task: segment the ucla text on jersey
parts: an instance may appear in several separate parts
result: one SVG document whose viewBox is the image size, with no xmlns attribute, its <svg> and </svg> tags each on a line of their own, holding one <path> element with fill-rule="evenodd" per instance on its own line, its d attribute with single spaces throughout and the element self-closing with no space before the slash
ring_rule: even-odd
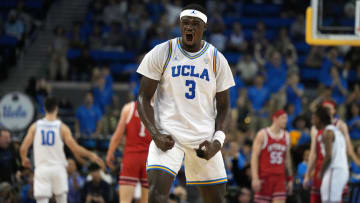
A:
<svg viewBox="0 0 360 203">
<path fill-rule="evenodd" d="M 206 80 L 207 81 L 209 81 L 209 76 L 208 71 L 205 67 L 201 72 L 201 69 L 194 66 L 186 65 L 178 65 L 176 66 L 172 66 L 171 71 L 172 69 L 172 77 L 177 77 L 181 75 L 181 76 L 194 77 Z"/>
</svg>

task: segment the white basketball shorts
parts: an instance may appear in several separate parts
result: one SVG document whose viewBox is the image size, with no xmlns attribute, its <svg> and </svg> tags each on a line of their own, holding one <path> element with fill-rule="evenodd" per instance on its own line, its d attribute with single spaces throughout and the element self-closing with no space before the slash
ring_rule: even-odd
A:
<svg viewBox="0 0 360 203">
<path fill-rule="evenodd" d="M 206 160 L 198 157 L 195 150 L 175 143 L 174 147 L 168 151 L 164 152 L 157 147 L 153 140 L 150 145 L 149 150 L 147 162 L 147 171 L 152 170 L 161 170 L 170 174 L 175 177 L 180 169 L 182 165 L 182 161 L 184 160 L 186 180 L 187 185 L 212 185 L 219 184 L 227 182 L 227 177 L 226 173 L 223 159 L 222 155 L 220 151 L 209 160 Z"/>
<path fill-rule="evenodd" d="M 345 186 L 348 181 L 349 177 L 349 173 L 348 169 L 338 168 L 328 168 L 323 177 L 321 186 L 320 190 L 321 194 L 321 198 L 322 202 L 340 202 L 342 199 L 343 189 L 344 191 Z"/>
<path fill-rule="evenodd" d="M 65 166 L 58 165 L 56 166 L 43 166 L 37 167 L 35 168 L 34 181 L 34 196 L 35 198 L 40 197 L 47 197 L 52 198 L 53 194 L 58 195 L 68 192 L 68 177 L 67 172 Z"/>
</svg>

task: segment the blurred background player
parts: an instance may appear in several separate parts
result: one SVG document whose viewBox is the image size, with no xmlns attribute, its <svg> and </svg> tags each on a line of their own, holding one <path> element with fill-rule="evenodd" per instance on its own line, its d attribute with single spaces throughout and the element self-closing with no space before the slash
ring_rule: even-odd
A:
<svg viewBox="0 0 360 203">
<path fill-rule="evenodd" d="M 77 144 L 77 143 L 74 139 L 68 126 L 60 121 L 57 116 L 58 112 L 58 105 L 56 99 L 52 97 L 50 97 L 45 100 L 45 109 L 46 113 L 44 118 L 37 121 L 31 125 L 23 142 L 20 148 L 20 153 L 22 164 L 25 167 L 31 168 L 31 163 L 27 156 L 29 147 L 33 144 L 35 168 L 34 183 L 34 197 L 38 203 L 48 203 L 50 199 L 54 194 L 58 203 L 67 203 L 68 182 L 66 168 L 67 162 L 63 148 L 65 143 L 73 153 L 81 157 L 85 157 L 98 164 L 104 167 L 104 163 L 95 153 L 91 152 Z"/>
<path fill-rule="evenodd" d="M 310 199 L 311 203 L 320 203 L 321 201 L 320 189 L 321 185 L 321 179 L 318 179 L 321 168 L 325 153 L 325 151 L 321 148 L 324 144 L 322 140 L 322 131 L 316 128 L 316 126 L 312 126 L 311 131 L 311 143 L 307 171 L 306 171 L 303 184 L 306 189 L 310 186 L 310 180 L 313 174 L 313 179 L 311 187 L 311 192 Z M 356 164 L 360 165 L 360 160 L 356 155 L 353 148 L 346 123 L 340 119 L 336 118 L 336 103 L 331 100 L 325 100 L 319 105 L 327 109 L 331 119 L 331 123 L 340 130 L 345 139 L 347 152 L 350 157 Z M 313 172 L 315 166 L 315 172 Z"/>
<path fill-rule="evenodd" d="M 270 127 L 260 130 L 254 141 L 251 162 L 252 184 L 253 190 L 256 192 L 255 197 L 255 202 L 269 202 L 284 203 L 286 202 L 287 192 L 291 193 L 293 181 L 292 180 L 292 168 L 290 150 L 290 140 L 288 132 L 285 129 L 288 118 L 286 112 L 283 110 L 279 110 L 272 115 L 273 122 Z"/>
<path fill-rule="evenodd" d="M 138 182 L 140 182 L 142 187 L 141 198 L 140 203 L 148 203 L 148 184 L 146 170 L 146 162 L 148 154 L 148 150 L 151 139 L 150 135 L 141 121 L 137 109 L 137 104 L 135 101 L 128 103 L 123 107 L 119 123 L 110 143 L 106 158 L 106 163 L 110 168 L 114 168 L 113 161 L 115 160 L 114 153 L 116 149 L 121 142 L 124 133 L 126 133 L 126 142 L 123 155 L 121 171 L 119 179 L 119 186 L 120 184 L 119 194 L 121 203 L 131 203 L 133 199 L 135 187 Z"/>
<path fill-rule="evenodd" d="M 332 124 L 331 118 L 328 111 L 325 107 L 318 108 L 313 117 L 313 123 L 320 132 L 322 132 L 322 137 L 323 145 L 321 145 L 323 153 L 325 153 L 320 172 L 317 178 L 322 180 L 321 189 L 321 202 L 326 203 L 334 203 L 341 202 L 343 190 L 349 178 L 349 168 L 347 159 L 346 148 L 346 143 L 345 138 L 342 134 L 340 130 Z"/>
</svg>

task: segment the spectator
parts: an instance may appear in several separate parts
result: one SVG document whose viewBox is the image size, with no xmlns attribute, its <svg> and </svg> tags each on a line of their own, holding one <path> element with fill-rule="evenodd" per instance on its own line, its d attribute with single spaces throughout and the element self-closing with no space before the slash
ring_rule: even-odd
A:
<svg viewBox="0 0 360 203">
<path fill-rule="evenodd" d="M 0 202 L 3 203 L 19 203 L 20 201 L 19 196 L 12 186 L 7 182 L 3 182 L 1 183 L 0 184 Z"/>
<path fill-rule="evenodd" d="M 295 22 L 291 25 L 290 32 L 291 30 L 291 35 L 297 40 L 303 40 L 305 37 L 305 19 L 304 15 L 298 15 Z"/>
<path fill-rule="evenodd" d="M 91 75 L 92 69 L 95 65 L 95 61 L 92 58 L 90 54 L 90 52 L 88 48 L 84 48 L 83 50 L 82 48 L 81 54 L 79 57 L 74 59 L 71 64 L 72 64 L 72 71 L 71 69 L 72 75 L 72 79 L 74 80 L 87 81 L 89 80 Z"/>
<path fill-rule="evenodd" d="M 123 20 L 124 22 L 124 15 L 126 12 L 128 8 L 128 4 L 126 0 L 110 0 L 108 5 L 106 6 L 105 6 L 103 14 L 103 21 L 108 25 L 109 25 L 115 22 L 116 23 L 122 23 Z"/>
<path fill-rule="evenodd" d="M 278 40 L 277 41 L 275 44 L 275 48 L 277 51 L 278 49 L 281 54 L 281 55 L 285 56 L 285 61 L 289 68 L 294 71 L 298 71 L 297 65 L 296 64 L 298 60 L 298 57 L 297 52 L 294 45 L 292 44 L 289 35 L 288 37 L 288 32 L 286 28 L 282 28 L 280 31 Z"/>
<path fill-rule="evenodd" d="M 331 84 L 331 76 L 330 72 L 332 68 L 341 69 L 343 65 L 343 61 L 338 57 L 338 52 L 337 48 L 331 48 L 328 53 L 322 64 L 321 70 L 319 76 L 319 80 L 323 85 L 327 85 Z"/>
<path fill-rule="evenodd" d="M 11 135 L 9 131 L 5 129 L 0 129 L 0 182 L 6 182 L 11 183 L 11 184 L 15 182 L 15 177 L 20 168 L 20 158 L 18 152 L 15 148 L 13 144 L 11 139 Z"/>
<path fill-rule="evenodd" d="M 27 174 L 25 178 L 25 184 L 22 186 L 21 191 L 21 203 L 36 203 L 36 201 L 33 194 L 34 194 L 34 176 L 33 172 L 29 170 L 28 172 L 27 170 Z"/>
<path fill-rule="evenodd" d="M 257 75 L 255 79 L 254 86 L 249 87 L 248 90 L 248 99 L 250 100 L 252 112 L 251 125 L 250 127 L 252 131 L 256 131 L 256 130 L 265 126 L 267 121 L 263 118 L 267 117 L 266 114 L 266 110 L 265 106 L 267 103 L 270 97 L 270 93 L 269 89 L 265 86 L 264 85 L 264 79 L 262 75 Z"/>
<path fill-rule="evenodd" d="M 51 94 L 52 88 L 50 84 L 49 84 L 45 78 L 42 78 L 36 81 L 36 93 L 35 91 L 36 96 L 37 97 L 35 97 L 38 109 L 38 112 L 43 115 L 45 114 L 44 103 L 45 100 L 47 96 L 48 96 Z"/>
<path fill-rule="evenodd" d="M 326 50 L 322 47 L 318 46 L 312 46 L 309 53 L 306 58 L 305 63 L 306 66 L 313 68 L 321 68 L 322 66 L 323 60 L 325 55 L 324 51 Z"/>
<path fill-rule="evenodd" d="M 347 98 L 346 104 L 348 104 L 355 103 L 360 104 L 360 88 L 359 84 L 356 84 L 354 87 L 352 93 L 351 91 Z"/>
<path fill-rule="evenodd" d="M 354 103 L 352 103 L 350 107 L 350 112 L 351 116 L 347 123 L 349 127 L 349 131 L 351 139 L 354 139 L 359 140 L 360 138 L 360 121 L 359 108 L 358 104 Z"/>
<path fill-rule="evenodd" d="M 252 193 L 250 189 L 245 187 L 241 187 L 243 188 L 240 188 L 239 195 L 238 193 L 237 203 L 250 203 L 252 198 Z"/>
<path fill-rule="evenodd" d="M 29 34 L 34 30 L 35 26 L 40 26 L 41 23 L 35 20 L 30 14 L 25 11 L 25 4 L 23 0 L 19 1 L 18 1 L 16 9 L 16 14 L 17 12 L 18 19 L 24 23 L 25 33 L 29 33 Z"/>
<path fill-rule="evenodd" d="M 68 203 L 77 203 L 81 202 L 81 190 L 85 182 L 85 179 L 79 174 L 77 170 L 77 166 L 74 160 L 72 159 L 68 159 L 68 167 L 67 165 L 68 179 L 69 188 L 68 195 Z"/>
<path fill-rule="evenodd" d="M 310 149 L 308 149 L 304 151 L 303 156 L 303 160 L 302 162 L 298 164 L 296 172 L 296 177 L 297 181 L 296 182 L 302 185 L 307 168 L 307 164 L 309 156 L 310 151 L 308 150 Z"/>
<path fill-rule="evenodd" d="M 102 179 L 100 174 L 101 168 L 96 164 L 91 164 L 88 169 L 89 172 L 92 178 L 92 180 L 85 183 L 85 184 L 81 192 L 81 202 L 90 203 L 105 203 L 110 202 L 110 198 L 111 190 L 110 185 L 103 180 Z"/>
<path fill-rule="evenodd" d="M 50 48 L 51 58 L 50 63 L 50 67 L 49 71 L 50 75 L 50 79 L 53 80 L 57 79 L 57 76 L 60 71 L 61 79 L 64 80 L 67 78 L 68 68 L 67 52 L 69 44 L 68 40 L 65 36 L 65 31 L 63 27 L 58 26 L 55 30 L 55 37 Z"/>
<path fill-rule="evenodd" d="M 226 40 L 227 42 L 226 36 L 222 33 L 224 33 L 225 27 L 222 17 L 218 14 L 215 14 L 213 18 L 211 19 L 210 23 L 211 33 L 209 38 L 209 42 L 213 45 L 220 51 L 221 51 L 225 50 L 226 46 Z"/>
<path fill-rule="evenodd" d="M 330 71 L 331 78 L 330 79 L 331 83 L 329 84 L 324 83 L 326 84 L 324 85 L 330 86 L 332 89 L 332 99 L 339 105 L 341 105 L 345 103 L 347 94 L 348 94 L 347 85 L 347 81 L 340 76 L 338 71 L 336 68 L 332 68 Z M 338 106 L 341 108 L 343 108 L 343 106 Z"/>
<path fill-rule="evenodd" d="M 81 23 L 77 22 L 76 21 L 73 25 L 72 31 L 68 34 L 69 43 L 71 48 L 78 49 L 80 49 L 84 47 L 85 45 L 85 38 L 84 40 L 81 34 Z"/>
<path fill-rule="evenodd" d="M 291 138 L 295 137 L 292 135 L 295 133 L 299 133 L 298 138 L 295 143 L 292 140 L 292 145 L 298 147 L 303 146 L 310 143 L 311 141 L 310 133 L 310 129 L 308 127 L 307 120 L 305 116 L 299 115 L 301 116 L 298 116 L 294 119 L 293 124 L 294 128 L 290 133 Z"/>
<path fill-rule="evenodd" d="M 268 42 L 266 38 L 266 28 L 265 24 L 261 21 L 258 21 L 256 25 L 256 28 L 253 33 L 253 41 L 257 44 L 259 44 L 264 47 L 267 47 Z"/>
<path fill-rule="evenodd" d="M 105 50 L 114 51 L 123 51 L 130 46 L 127 45 L 131 42 L 127 42 L 127 38 L 124 31 L 121 31 L 120 26 L 120 24 L 116 23 L 112 23 L 110 28 L 110 32 L 104 34 L 104 39 L 105 37 L 104 44 L 104 48 Z M 124 23 L 123 26 L 123 30 L 127 30 L 126 29 L 124 26 L 126 26 Z"/>
<path fill-rule="evenodd" d="M 234 109 L 236 108 L 236 104 L 238 99 L 240 90 L 245 87 L 244 83 L 243 82 L 240 78 L 236 73 L 236 70 L 233 66 L 231 69 L 232 71 L 235 83 L 235 86 L 231 87 L 229 91 L 230 95 L 230 106 L 233 110 Z"/>
<path fill-rule="evenodd" d="M 101 110 L 95 105 L 94 104 L 94 98 L 92 92 L 88 92 L 85 97 L 85 100 L 83 105 L 79 107 L 76 111 L 76 117 L 75 128 L 76 136 L 79 137 L 81 133 L 81 135 L 97 137 L 99 134 L 101 130 L 101 122 L 100 122 L 102 117 Z"/>
<path fill-rule="evenodd" d="M 230 37 L 228 47 L 231 51 L 242 52 L 246 50 L 247 48 L 247 42 L 245 41 L 245 37 L 243 33 L 241 24 L 236 22 L 236 23 L 233 24 L 233 28 Z"/>
<path fill-rule="evenodd" d="M 5 33 L 10 36 L 17 38 L 17 40 L 22 41 L 24 36 L 25 28 L 25 27 L 24 23 L 20 20 L 18 19 L 17 14 L 15 10 L 11 10 L 9 13 L 8 18 L 8 20 L 5 24 Z"/>
<path fill-rule="evenodd" d="M 253 79 L 258 72 L 258 67 L 255 61 L 254 62 L 250 53 L 245 53 L 243 57 L 239 60 L 237 65 L 237 69 L 240 73 L 242 80 L 248 84 L 251 84 L 253 80 Z"/>
<path fill-rule="evenodd" d="M 296 115 L 295 111 L 295 107 L 294 105 L 290 103 L 291 104 L 287 104 L 285 107 L 286 112 L 288 116 L 288 119 L 286 127 L 288 130 L 292 130 L 293 128 L 292 123 L 293 125 L 293 122 L 297 115 Z M 274 108 L 277 109 L 279 108 Z"/>
<path fill-rule="evenodd" d="M 94 97 L 94 104 L 98 106 L 100 109 L 102 114 L 104 114 L 106 111 L 107 106 L 111 105 L 113 93 L 112 85 L 110 84 L 107 85 L 106 83 L 106 79 L 104 74 L 101 74 L 96 80 L 96 82 L 92 90 Z"/>
<path fill-rule="evenodd" d="M 93 14 L 93 18 L 94 22 L 99 23 L 99 22 L 103 22 L 103 16 L 104 6 L 103 2 L 105 1 L 99 0 L 94 0 L 91 5 L 91 10 Z"/>
<path fill-rule="evenodd" d="M 304 92 L 304 86 L 300 83 L 298 73 L 291 73 L 288 77 L 286 87 L 287 103 L 293 104 L 295 107 L 295 114 L 298 115 L 302 112 L 302 99 Z"/>
<path fill-rule="evenodd" d="M 287 76 L 287 67 L 286 63 L 283 62 L 280 52 L 276 51 L 274 51 L 271 55 L 270 61 L 265 64 L 265 67 L 267 74 L 266 86 L 269 87 L 270 92 L 273 93 L 277 93 L 285 84 Z"/>
<path fill-rule="evenodd" d="M 165 5 L 165 8 L 167 12 L 169 24 L 174 25 L 177 21 L 180 15 L 182 8 L 182 1 L 180 0 L 175 0 L 172 5 L 169 0 L 165 0 L 163 4 Z"/>
<path fill-rule="evenodd" d="M 354 161 L 351 161 L 350 166 L 351 174 L 349 182 L 350 182 L 351 186 L 351 193 L 349 201 L 349 203 L 356 203 L 360 201 L 360 166 L 356 165 Z M 355 152 L 357 156 L 360 156 L 360 145 L 357 145 L 355 149 Z"/>
<path fill-rule="evenodd" d="M 103 37 L 100 24 L 98 23 L 96 23 L 93 27 L 93 29 L 91 35 L 89 36 L 89 40 L 90 48 L 93 50 L 101 49 L 103 45 Z"/>
</svg>

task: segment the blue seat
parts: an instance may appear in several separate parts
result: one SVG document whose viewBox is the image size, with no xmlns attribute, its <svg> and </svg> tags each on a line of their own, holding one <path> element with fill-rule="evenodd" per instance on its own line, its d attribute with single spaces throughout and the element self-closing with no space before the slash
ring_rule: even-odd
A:
<svg viewBox="0 0 360 203">
<path fill-rule="evenodd" d="M 111 73 L 116 75 L 121 74 L 122 70 L 123 72 L 124 66 L 124 65 L 120 63 L 112 63 L 114 64 L 110 64 L 110 67 Z"/>
<path fill-rule="evenodd" d="M 280 5 L 268 4 L 246 4 L 244 7 L 244 15 L 255 16 L 259 16 L 257 15 L 264 16 L 262 15 L 273 16 L 279 16 L 281 11 L 281 7 Z"/>
<path fill-rule="evenodd" d="M 80 56 L 81 54 L 81 50 L 77 49 L 70 49 L 69 51 L 68 49 L 67 56 L 67 57 L 69 60 L 74 59 Z"/>
<path fill-rule="evenodd" d="M 6 35 L 2 35 L 4 36 L 0 36 L 0 45 L 3 46 L 15 47 L 16 46 L 18 42 L 17 38 L 10 36 Z"/>
<path fill-rule="evenodd" d="M 290 27 L 291 25 L 295 20 L 296 19 L 284 18 L 263 18 L 262 21 L 266 26 L 268 28 L 277 28 L 286 27 Z"/>
<path fill-rule="evenodd" d="M 308 68 L 309 67 L 304 67 L 300 69 L 300 74 L 302 79 L 307 80 L 318 80 L 318 76 L 320 75 L 320 69 Z"/>
<path fill-rule="evenodd" d="M 299 55 L 298 58 L 298 64 L 300 67 L 304 67 L 305 65 L 306 60 L 307 56 L 305 55 Z"/>
<path fill-rule="evenodd" d="M 243 31 L 245 39 L 248 40 L 252 40 L 253 34 L 253 30 L 251 29 L 244 29 Z"/>
<path fill-rule="evenodd" d="M 1 0 L 0 3 L 0 8 L 15 8 L 17 4 L 17 1 L 13 0 Z"/>
<path fill-rule="evenodd" d="M 241 56 L 241 54 L 236 52 L 225 52 L 224 55 L 227 60 L 229 63 L 230 64 L 236 64 Z"/>
<path fill-rule="evenodd" d="M 96 141 L 94 139 L 88 138 L 81 138 L 79 141 L 80 144 L 86 148 L 91 149 L 95 149 L 96 147 Z"/>
<path fill-rule="evenodd" d="M 238 22 L 240 22 L 241 25 L 242 23 L 243 28 L 255 28 L 257 23 L 258 23 L 259 19 L 260 18 L 249 18 L 243 17 L 245 18 L 240 18 Z"/>
<path fill-rule="evenodd" d="M 29 1 L 25 1 L 25 6 L 29 8 L 36 9 L 41 9 L 43 7 L 43 3 L 42 1 L 34 0 L 27 0 Z"/>
<path fill-rule="evenodd" d="M 295 47 L 298 52 L 300 53 L 298 54 L 307 54 L 310 50 L 311 47 L 306 43 L 304 42 L 297 42 L 296 44 L 295 42 Z"/>
</svg>

